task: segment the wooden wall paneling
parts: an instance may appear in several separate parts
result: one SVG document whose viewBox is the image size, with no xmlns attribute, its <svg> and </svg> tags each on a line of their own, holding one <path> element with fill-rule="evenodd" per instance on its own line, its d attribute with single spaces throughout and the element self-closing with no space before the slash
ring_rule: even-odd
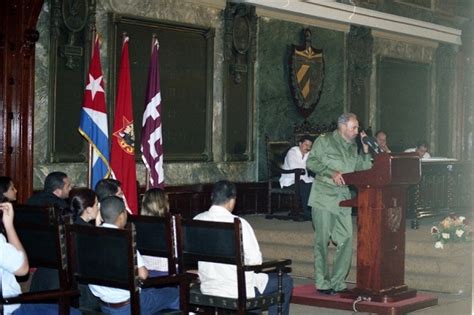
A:
<svg viewBox="0 0 474 315">
<path fill-rule="evenodd" d="M 194 185 L 172 186 L 166 187 L 166 191 L 169 197 L 170 209 L 171 213 L 180 213 L 183 217 L 190 218 L 201 212 L 208 210 L 211 205 L 212 184 L 198 184 Z M 267 186 L 266 182 L 257 182 L 255 183 L 236 183 L 237 193 L 237 198 L 236 207 L 233 213 L 239 215 L 246 214 L 265 213 L 267 208 Z"/>
<path fill-rule="evenodd" d="M 21 203 L 32 193 L 33 144 L 34 85 L 34 70 L 35 44 L 39 37 L 36 27 L 37 20 L 44 1 L 40 0 L 19 0 L 17 1 L 2 1 L 0 17 L 3 31 L 0 35 L 1 49 L 0 68 L 3 74 L 0 89 L 2 117 L 0 128 L 2 129 L 2 147 L 0 169 L 3 175 L 11 176 L 15 182 L 18 190 L 18 198 Z"/>
</svg>

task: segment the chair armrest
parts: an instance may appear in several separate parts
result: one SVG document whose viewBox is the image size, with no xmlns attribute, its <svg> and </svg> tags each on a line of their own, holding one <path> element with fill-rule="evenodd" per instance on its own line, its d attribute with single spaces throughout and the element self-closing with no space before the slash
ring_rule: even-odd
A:
<svg viewBox="0 0 474 315">
<path fill-rule="evenodd" d="M 14 297 L 6 298 L 0 298 L 0 304 L 11 304 L 32 303 L 40 303 L 44 302 L 48 300 L 56 300 L 65 297 L 75 296 L 79 296 L 80 292 L 77 290 L 48 290 L 50 291 L 32 292 L 22 293 L 22 294 Z"/>
<path fill-rule="evenodd" d="M 292 263 L 291 259 L 282 259 L 278 260 L 275 260 L 263 262 L 262 264 L 258 265 L 248 266 L 244 266 L 244 270 L 247 271 L 256 271 L 254 272 L 268 271 L 268 269 L 275 270 L 279 270 L 284 269 Z"/>
<path fill-rule="evenodd" d="M 142 281 L 142 283 L 141 287 L 144 288 L 150 287 L 161 286 L 171 284 L 180 284 L 180 285 L 188 283 L 189 284 L 193 277 L 189 274 L 183 273 L 181 274 L 171 275 L 147 278 L 147 279 Z"/>
</svg>

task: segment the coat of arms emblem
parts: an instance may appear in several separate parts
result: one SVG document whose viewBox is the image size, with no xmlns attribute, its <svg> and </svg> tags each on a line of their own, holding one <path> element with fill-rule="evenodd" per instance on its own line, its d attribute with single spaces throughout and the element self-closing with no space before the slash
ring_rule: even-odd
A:
<svg viewBox="0 0 474 315">
<path fill-rule="evenodd" d="M 311 46 L 311 31 L 308 29 L 304 29 L 305 45 L 301 46 L 292 45 L 292 50 L 289 61 L 290 67 L 290 89 L 292 93 L 293 99 L 301 115 L 306 119 L 314 110 L 320 99 L 324 81 L 324 61 L 322 49 L 317 49 Z"/>
</svg>

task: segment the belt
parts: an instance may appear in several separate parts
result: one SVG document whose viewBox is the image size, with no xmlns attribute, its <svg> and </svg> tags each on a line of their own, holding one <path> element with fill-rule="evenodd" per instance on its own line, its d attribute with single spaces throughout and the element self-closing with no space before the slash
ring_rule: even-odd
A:
<svg viewBox="0 0 474 315">
<path fill-rule="evenodd" d="M 100 303 L 105 306 L 107 306 L 113 308 L 120 308 L 129 304 L 130 304 L 130 300 L 129 299 L 127 300 L 122 302 L 116 303 L 111 303 L 100 300 Z"/>
</svg>

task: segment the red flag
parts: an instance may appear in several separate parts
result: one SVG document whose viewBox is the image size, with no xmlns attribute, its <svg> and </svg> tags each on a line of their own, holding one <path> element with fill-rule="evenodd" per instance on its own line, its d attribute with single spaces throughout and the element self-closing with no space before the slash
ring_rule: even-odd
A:
<svg viewBox="0 0 474 315">
<path fill-rule="evenodd" d="M 125 37 L 123 42 L 120 68 L 119 73 L 119 80 L 117 92 L 115 113 L 111 149 L 111 166 L 114 177 L 121 182 L 125 200 L 128 209 L 133 215 L 138 213 L 137 195 L 135 149 L 135 140 L 133 124 L 132 98 L 130 74 L 128 42 L 129 38 Z"/>
<path fill-rule="evenodd" d="M 149 71 L 146 98 L 146 107 L 143 116 L 141 140 L 142 159 L 149 173 L 150 187 L 155 187 L 164 188 L 163 156 L 162 135 L 161 104 L 160 82 L 159 73 L 159 56 L 158 52 L 159 48 L 158 40 L 154 37 L 153 41 L 150 66 Z"/>
</svg>

